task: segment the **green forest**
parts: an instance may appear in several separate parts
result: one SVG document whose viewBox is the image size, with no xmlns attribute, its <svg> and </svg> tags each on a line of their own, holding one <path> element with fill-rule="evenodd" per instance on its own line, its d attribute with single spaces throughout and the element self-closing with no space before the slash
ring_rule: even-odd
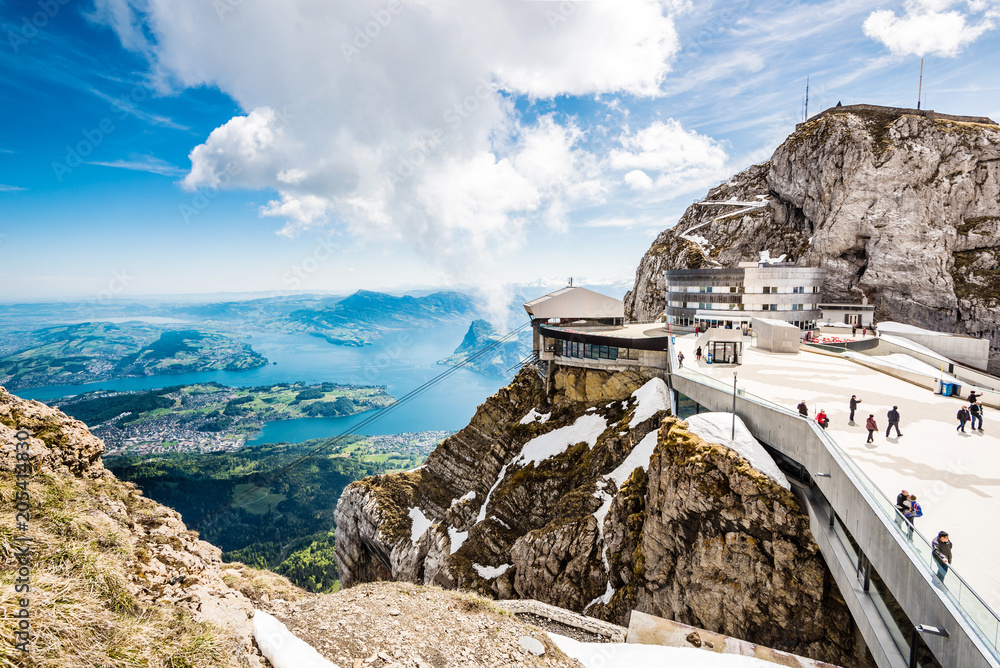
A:
<svg viewBox="0 0 1000 668">
<path fill-rule="evenodd" d="M 351 482 L 371 475 L 416 467 L 426 458 L 426 452 L 408 455 L 392 453 L 384 457 L 364 454 L 365 437 L 349 436 L 344 438 L 315 440 L 293 445 L 283 444 L 244 448 L 234 451 L 197 454 L 133 455 L 105 458 L 105 464 L 118 478 L 136 483 L 147 496 L 180 512 L 187 526 L 200 532 L 202 538 L 222 548 L 225 561 L 240 561 L 254 567 L 271 569 L 287 576 L 299 586 L 315 592 L 331 591 L 340 586 L 333 558 L 334 508 L 344 488 Z"/>
</svg>

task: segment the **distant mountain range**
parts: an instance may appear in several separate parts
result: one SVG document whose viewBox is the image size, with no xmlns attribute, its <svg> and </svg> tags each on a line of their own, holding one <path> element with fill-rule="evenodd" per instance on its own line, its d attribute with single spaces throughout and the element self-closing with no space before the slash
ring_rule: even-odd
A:
<svg viewBox="0 0 1000 668">
<path fill-rule="evenodd" d="M 335 344 L 356 346 L 370 344 L 372 340 L 384 336 L 387 332 L 414 327 L 424 327 L 434 323 L 467 319 L 477 313 L 480 307 L 477 301 L 467 295 L 456 292 L 441 292 L 422 297 L 404 296 L 399 297 L 370 291 L 360 291 L 328 307 L 302 309 L 291 312 L 287 317 L 290 321 Z"/>
<path fill-rule="evenodd" d="M 463 340 L 452 356 L 440 361 L 439 364 L 457 366 L 467 362 L 468 368 L 487 375 L 512 378 L 519 364 L 531 353 L 531 330 L 521 331 L 517 338 L 497 344 L 504 334 L 486 320 L 479 319 L 472 322 Z M 487 352 L 483 350 L 492 345 L 496 346 Z"/>
</svg>

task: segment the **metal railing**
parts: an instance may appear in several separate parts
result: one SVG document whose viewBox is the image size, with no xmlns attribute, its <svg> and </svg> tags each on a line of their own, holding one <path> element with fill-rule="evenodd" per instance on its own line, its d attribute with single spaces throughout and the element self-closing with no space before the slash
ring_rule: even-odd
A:
<svg viewBox="0 0 1000 668">
<path fill-rule="evenodd" d="M 988 645 L 996 659 L 1000 659 L 1000 617 L 953 567 L 949 568 L 947 575 L 943 580 L 938 577 L 937 563 L 932 554 L 931 542 L 915 528 L 911 531 L 909 523 L 904 520 L 898 523 L 899 512 L 894 501 L 885 495 L 828 432 L 808 417 L 800 415 L 797 411 L 754 394 L 737 388 L 737 396 L 753 403 L 809 423 L 811 429 L 833 455 L 841 467 L 851 473 L 869 504 L 880 516 L 888 520 L 887 525 L 895 528 L 912 561 L 923 565 L 926 571 L 930 573 L 933 581 L 943 590 L 962 616 L 976 631 L 980 639 Z M 732 385 L 685 367 L 672 370 L 676 374 L 711 388 L 731 395 L 733 391 Z"/>
</svg>

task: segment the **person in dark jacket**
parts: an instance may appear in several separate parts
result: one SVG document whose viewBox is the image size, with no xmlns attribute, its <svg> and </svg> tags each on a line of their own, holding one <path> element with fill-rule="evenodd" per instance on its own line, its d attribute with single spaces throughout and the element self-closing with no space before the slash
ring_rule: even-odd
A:
<svg viewBox="0 0 1000 668">
<path fill-rule="evenodd" d="M 932 553 L 937 566 L 937 574 L 939 578 L 943 580 L 950 566 L 953 561 L 952 554 L 953 545 L 946 531 L 940 531 L 936 538 L 932 539 Z"/>
<path fill-rule="evenodd" d="M 909 508 L 908 502 L 909 496 L 909 492 L 904 489 L 896 496 L 896 507 L 899 512 L 895 515 L 895 522 L 897 526 L 901 526 L 903 517 Z"/>
<path fill-rule="evenodd" d="M 806 400 L 802 400 L 797 407 L 799 414 L 803 416 L 808 417 L 809 412 L 808 407 L 805 401 Z"/>
<path fill-rule="evenodd" d="M 888 439 L 891 429 L 895 428 L 898 437 L 902 437 L 899 428 L 900 415 L 898 411 L 898 406 L 894 406 L 887 414 L 888 424 L 886 432 L 886 437 Z"/>
<path fill-rule="evenodd" d="M 959 424 L 956 430 L 965 433 L 965 425 L 968 421 L 970 417 L 969 410 L 964 406 L 958 410 L 957 417 Z"/>
<path fill-rule="evenodd" d="M 983 431 L 982 426 L 982 419 L 983 409 L 982 405 L 976 402 L 972 402 L 969 406 L 969 411 L 971 419 L 971 423 L 970 428 L 973 430 Z M 976 427 L 978 422 L 978 428 Z"/>
<path fill-rule="evenodd" d="M 696 355 L 696 360 L 700 360 L 702 356 L 702 347 L 698 346 L 695 351 Z"/>
<path fill-rule="evenodd" d="M 969 403 L 972 403 L 977 401 L 979 397 L 983 395 L 979 394 L 973 390 L 969 392 L 968 399 L 967 399 Z"/>
<path fill-rule="evenodd" d="M 868 432 L 868 436 L 867 443 L 873 443 L 873 433 L 878 430 L 878 428 L 873 414 L 870 414 L 866 422 L 866 428 Z"/>
<path fill-rule="evenodd" d="M 862 401 L 855 396 L 857 395 L 852 395 L 849 404 L 850 412 L 849 419 L 849 423 L 853 425 L 856 410 L 859 403 Z"/>
</svg>

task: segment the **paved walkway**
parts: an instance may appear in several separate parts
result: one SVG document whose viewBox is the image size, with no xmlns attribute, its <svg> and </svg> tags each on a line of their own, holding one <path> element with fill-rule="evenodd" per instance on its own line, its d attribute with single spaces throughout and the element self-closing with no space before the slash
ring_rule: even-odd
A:
<svg viewBox="0 0 1000 668">
<path fill-rule="evenodd" d="M 806 352 L 780 355 L 745 346 L 743 365 L 712 365 L 694 360 L 695 335 L 678 336 L 675 349 L 684 352 L 684 365 L 730 384 L 736 371 L 738 388 L 792 409 L 805 399 L 812 417 L 823 408 L 830 419 L 829 433 L 890 500 L 903 488 L 916 495 L 925 515 L 914 524 L 927 539 L 946 529 L 954 543 L 954 563 L 957 571 L 995 611 L 1000 611 L 1000 570 L 996 569 L 1000 546 L 1000 412 L 986 408 L 983 432 L 956 433 L 956 412 L 965 402 L 958 398 L 935 395 L 931 391 L 841 358 Z M 900 406 L 902 438 L 885 437 L 886 413 L 894 405 Z M 880 429 L 873 444 L 866 444 L 867 434 L 864 424 L 869 414 L 873 414 Z M 853 425 L 849 424 L 849 398 L 854 393 L 862 400 Z"/>
</svg>

